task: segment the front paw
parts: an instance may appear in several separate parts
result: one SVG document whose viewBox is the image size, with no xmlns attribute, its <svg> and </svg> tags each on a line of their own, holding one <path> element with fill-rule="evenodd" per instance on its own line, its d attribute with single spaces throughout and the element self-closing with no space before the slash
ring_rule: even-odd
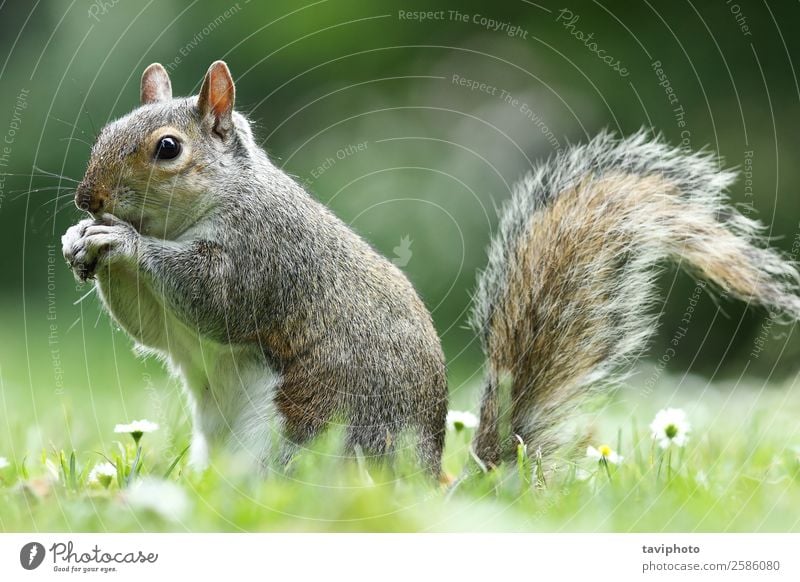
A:
<svg viewBox="0 0 800 582">
<path fill-rule="evenodd" d="M 134 256 L 139 234 L 128 224 L 106 216 L 102 221 L 98 221 L 89 219 L 83 220 L 69 229 L 62 237 L 62 251 L 65 258 L 79 280 L 84 281 L 93 277 L 103 262 L 114 257 L 125 256 Z"/>
</svg>

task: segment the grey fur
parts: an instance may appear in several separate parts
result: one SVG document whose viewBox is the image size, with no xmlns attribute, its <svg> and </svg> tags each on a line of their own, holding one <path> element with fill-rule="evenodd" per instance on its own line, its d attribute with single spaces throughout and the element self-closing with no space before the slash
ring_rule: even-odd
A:
<svg viewBox="0 0 800 582">
<path fill-rule="evenodd" d="M 209 445 L 219 441 L 247 450 L 264 469 L 336 421 L 345 422 L 349 447 L 382 457 L 392 455 L 401 432 L 417 432 L 419 458 L 433 476 L 440 474 L 447 400 L 445 364 L 431 316 L 404 275 L 274 164 L 255 143 L 248 119 L 232 111 L 234 91 L 227 65 L 217 61 L 209 70 L 200 96 L 174 100 L 164 68 L 153 64 L 143 76 L 141 107 L 101 130 L 75 202 L 93 215 L 70 228 L 62 239 L 64 254 L 79 279 L 95 277 L 103 304 L 143 352 L 157 354 L 184 380 L 194 419 L 192 461 L 203 466 Z M 658 261 L 669 256 L 710 279 L 728 294 L 779 308 L 793 318 L 800 316 L 797 272 L 780 254 L 762 246 L 760 225 L 732 209 L 722 194 L 735 175 L 719 170 L 709 154 L 685 154 L 641 133 L 620 141 L 605 133 L 552 159 L 519 183 L 503 212 L 498 233 L 489 250 L 489 264 L 479 279 L 472 320 L 488 357 L 487 385 L 474 449 L 487 464 L 498 464 L 517 434 L 534 450 L 550 453 L 563 442 L 562 422 L 590 391 L 611 381 L 638 353 L 656 324 L 650 310 Z M 155 145 L 165 134 L 177 138 L 184 150 L 173 160 L 154 160 Z M 503 373 L 511 373 L 510 411 L 501 410 Z M 277 431 L 283 441 L 280 454 L 268 442 Z M 511 426 L 500 426 L 507 411 Z"/>
<path fill-rule="evenodd" d="M 616 381 L 643 349 L 656 324 L 651 307 L 656 295 L 654 281 L 661 260 L 670 258 L 695 275 L 708 278 L 726 294 L 775 309 L 794 319 L 800 317 L 797 270 L 777 251 L 764 247 L 761 224 L 740 214 L 728 202 L 723 192 L 735 180 L 735 173 L 721 170 L 713 156 L 705 153 L 687 153 L 640 132 L 623 140 L 604 132 L 586 144 L 571 147 L 523 178 L 502 210 L 498 233 L 490 245 L 488 266 L 478 279 L 472 321 L 488 358 L 487 387 L 482 406 L 481 424 L 473 447 L 485 463 L 495 464 L 512 451 L 518 434 L 531 450 L 548 454 L 564 444 L 563 420 L 593 391 Z M 512 379 L 507 391 L 500 379 L 508 372 Z"/>
<path fill-rule="evenodd" d="M 262 441 L 270 430 L 267 408 L 276 409 L 285 456 L 333 421 L 344 420 L 350 449 L 358 445 L 368 455 L 392 455 L 399 434 L 407 429 L 417 433 L 420 460 L 433 475 L 439 475 L 447 404 L 444 358 L 429 313 L 404 275 L 268 159 L 253 139 L 248 121 L 238 113 L 233 115 L 233 132 L 201 114 L 196 97 L 147 104 L 103 129 L 93 149 L 87 173 L 75 199 L 92 210 L 95 217 L 72 228 L 64 238 L 64 253 L 80 277 L 95 277 L 107 309 L 138 343 L 140 350 L 162 356 L 185 381 L 195 412 L 197 450 L 214 441 L 244 440 L 229 435 L 234 431 Z M 149 137 L 168 125 L 184 136 L 185 162 L 155 162 L 150 151 L 142 152 Z M 277 375 L 277 384 L 255 398 L 272 402 L 245 402 L 271 381 L 269 373 Z M 228 407 L 227 418 L 220 418 L 215 408 Z M 217 369 L 232 368 L 220 381 Z M 243 380 L 242 368 L 257 384 Z M 265 468 L 274 459 L 258 458 Z M 265 406 L 263 414 L 246 410 Z"/>
</svg>

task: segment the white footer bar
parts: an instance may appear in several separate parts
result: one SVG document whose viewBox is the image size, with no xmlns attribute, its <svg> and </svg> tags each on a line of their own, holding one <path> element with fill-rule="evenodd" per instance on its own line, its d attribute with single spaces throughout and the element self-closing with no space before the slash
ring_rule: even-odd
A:
<svg viewBox="0 0 800 582">
<path fill-rule="evenodd" d="M 4 534 L 0 536 L 0 580 L 134 580 L 138 582 L 197 575 L 199 580 L 303 580 L 344 581 L 500 580 L 515 582 L 539 580 L 727 580 L 800 581 L 800 534 L 325 534 Z"/>
</svg>

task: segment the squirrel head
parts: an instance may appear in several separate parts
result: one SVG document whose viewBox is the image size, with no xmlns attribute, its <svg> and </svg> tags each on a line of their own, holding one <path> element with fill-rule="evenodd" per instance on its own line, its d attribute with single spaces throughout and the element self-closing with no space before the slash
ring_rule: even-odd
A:
<svg viewBox="0 0 800 582">
<path fill-rule="evenodd" d="M 233 110 L 235 93 L 234 83 L 227 65 L 221 60 L 210 65 L 198 96 L 173 99 L 170 79 L 164 67 L 156 62 L 146 68 L 141 79 L 141 107 L 103 128 L 92 148 L 90 160 L 84 177 L 76 191 L 75 204 L 97 218 L 108 213 L 131 224 L 141 232 L 165 238 L 175 238 L 221 201 L 220 196 L 225 190 L 225 182 L 237 177 L 248 165 L 247 158 L 257 151 L 248 120 Z"/>
</svg>

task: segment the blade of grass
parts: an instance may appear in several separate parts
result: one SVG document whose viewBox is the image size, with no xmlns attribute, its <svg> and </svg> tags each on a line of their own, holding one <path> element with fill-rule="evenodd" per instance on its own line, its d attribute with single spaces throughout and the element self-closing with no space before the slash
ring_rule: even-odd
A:
<svg viewBox="0 0 800 582">
<path fill-rule="evenodd" d="M 72 490 L 76 492 L 78 488 L 77 486 L 76 463 L 76 457 L 74 449 L 70 455 L 69 463 L 70 477 L 69 483 Z"/>
<path fill-rule="evenodd" d="M 185 455 L 189 449 L 189 445 L 187 445 L 177 456 L 166 471 L 163 476 L 164 479 L 168 479 L 175 468 L 180 461 Z"/>
<path fill-rule="evenodd" d="M 126 481 L 126 486 L 130 486 L 130 485 L 136 477 L 138 475 L 140 462 L 141 460 L 142 447 L 138 445 L 136 453 L 130 472 Z"/>
<path fill-rule="evenodd" d="M 644 468 L 645 466 L 644 458 L 643 458 L 641 450 L 641 440 L 639 437 L 638 429 L 635 416 L 631 419 L 632 437 L 632 443 L 635 460 L 638 467 Z"/>
<path fill-rule="evenodd" d="M 59 457 L 60 469 L 61 467 L 63 478 L 63 482 L 65 486 L 69 486 L 69 474 L 67 466 L 66 458 L 63 450 L 61 450 L 58 455 Z"/>
<path fill-rule="evenodd" d="M 125 486 L 125 466 L 123 462 L 122 458 L 120 454 L 114 454 L 114 464 L 116 468 L 117 476 L 117 483 L 121 490 Z"/>
<path fill-rule="evenodd" d="M 21 464 L 19 466 L 19 473 L 22 478 L 26 481 L 30 479 L 27 467 L 27 454 L 22 460 Z"/>
</svg>

